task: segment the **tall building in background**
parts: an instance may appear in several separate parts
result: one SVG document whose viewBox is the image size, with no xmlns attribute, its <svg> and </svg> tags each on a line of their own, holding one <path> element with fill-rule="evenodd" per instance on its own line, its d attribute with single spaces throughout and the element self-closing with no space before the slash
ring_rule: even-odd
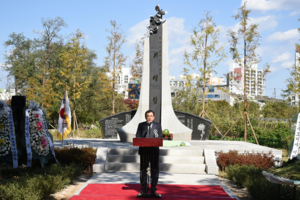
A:
<svg viewBox="0 0 300 200">
<path fill-rule="evenodd" d="M 299 68 L 300 62 L 300 46 L 298 46 L 297 48 L 296 46 L 295 57 L 295 62 L 296 66 L 298 66 Z M 291 105 L 299 105 L 299 94 L 297 95 L 293 94 L 292 96 L 291 94 Z"/>
<path fill-rule="evenodd" d="M 252 64 L 246 71 L 246 91 L 248 96 L 260 96 L 264 95 L 264 89 L 263 91 L 264 85 L 263 74 L 263 70 L 261 70 L 257 69 L 257 64 Z M 229 92 L 232 94 L 238 94 L 243 95 L 244 93 L 244 71 L 243 66 L 241 66 L 237 63 L 230 63 L 229 66 L 229 72 L 233 77 L 231 81 L 230 79 L 229 86 Z"/>
<path fill-rule="evenodd" d="M 128 87 L 130 82 L 131 76 L 130 72 L 130 68 L 122 68 L 122 72 L 116 78 L 116 80 L 115 91 L 119 93 L 119 94 L 122 93 L 125 95 L 125 99 L 129 98 L 128 97 Z M 111 78 L 113 78 L 112 77 L 111 73 L 107 73 L 107 76 Z"/>
<path fill-rule="evenodd" d="M 233 100 L 228 94 L 226 91 L 228 90 L 228 85 L 226 80 L 222 77 L 213 77 L 212 74 L 209 74 L 206 79 L 206 89 L 207 93 L 205 97 L 206 100 L 211 99 L 209 100 L 216 101 L 220 101 L 225 100 L 232 104 Z M 187 85 L 188 81 L 185 75 L 179 75 L 177 80 L 173 75 L 169 77 L 170 84 L 171 96 L 173 97 L 177 96 L 177 92 L 182 89 L 185 89 Z M 199 87 L 199 83 L 198 83 L 200 75 L 198 74 L 190 74 L 191 82 L 192 87 Z M 198 102 L 202 101 L 202 98 L 200 94 Z"/>
</svg>

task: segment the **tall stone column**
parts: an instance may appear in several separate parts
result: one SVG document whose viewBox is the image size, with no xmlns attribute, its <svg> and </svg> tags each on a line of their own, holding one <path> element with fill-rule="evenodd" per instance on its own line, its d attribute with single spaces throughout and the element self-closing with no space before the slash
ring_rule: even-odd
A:
<svg viewBox="0 0 300 200">
<path fill-rule="evenodd" d="M 169 78 L 168 35 L 167 21 L 162 19 L 162 16 L 166 13 L 156 6 L 157 15 L 150 17 L 150 25 L 148 28 L 151 36 L 144 41 L 144 55 L 143 72 L 140 97 L 139 102 L 139 106 L 135 115 L 130 122 L 118 130 L 121 141 L 128 142 L 132 142 L 132 140 L 135 136 L 137 129 L 139 123 L 145 121 L 145 113 L 149 108 L 155 112 L 155 121 L 162 124 L 162 129 L 168 129 L 173 135 L 173 140 L 184 140 L 186 141 L 191 139 L 192 130 L 181 123 L 176 116 L 172 106 L 170 87 Z"/>
</svg>

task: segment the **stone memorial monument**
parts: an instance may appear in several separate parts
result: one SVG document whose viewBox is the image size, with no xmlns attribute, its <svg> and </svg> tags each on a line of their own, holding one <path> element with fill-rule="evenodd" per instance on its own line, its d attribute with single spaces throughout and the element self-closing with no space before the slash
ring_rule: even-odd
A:
<svg viewBox="0 0 300 200">
<path fill-rule="evenodd" d="M 143 121 L 145 121 L 145 112 L 150 109 L 155 112 L 155 121 L 161 124 L 163 129 L 168 129 L 173 135 L 173 140 L 190 140 L 191 138 L 192 130 L 180 122 L 176 116 L 172 106 L 169 79 L 168 46 L 168 24 L 166 20 L 163 20 L 163 15 L 167 13 L 161 9 L 160 9 L 158 5 L 154 8 L 158 13 L 154 16 L 150 16 L 150 26 L 148 27 L 150 35 L 144 42 L 144 50 L 143 71 L 139 105 L 135 115 L 131 121 L 121 128 L 118 131 L 121 141 L 128 142 L 132 142 L 137 130 L 138 124 Z"/>
</svg>

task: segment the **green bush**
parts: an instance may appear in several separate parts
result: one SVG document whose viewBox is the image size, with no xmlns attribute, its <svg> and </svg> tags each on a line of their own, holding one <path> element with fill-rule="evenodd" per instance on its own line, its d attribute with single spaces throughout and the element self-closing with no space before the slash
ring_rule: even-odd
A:
<svg viewBox="0 0 300 200">
<path fill-rule="evenodd" d="M 68 166 L 64 165 L 53 164 L 47 167 L 34 169 L 30 172 L 21 175 L 13 180 L 6 181 L 1 183 L 0 192 L 0 198 L 7 200 L 38 200 L 43 199 L 63 188 L 65 186 L 71 183 L 72 179 L 73 180 L 82 173 L 82 168 L 76 164 L 72 164 Z"/>
<path fill-rule="evenodd" d="M 262 174 L 263 169 L 248 165 L 242 165 L 244 166 L 236 165 L 231 165 L 226 168 L 225 172 L 227 173 L 229 179 L 234 181 L 239 185 L 245 187 L 246 187 L 250 194 L 254 199 L 263 200 L 271 200 L 278 199 L 278 184 L 275 184 L 268 181 Z M 285 185 L 281 185 L 281 194 L 287 194 L 282 196 L 283 199 L 293 199 L 293 197 L 292 186 Z M 298 187 L 296 191 L 297 199 L 300 199 L 300 190 Z"/>
<path fill-rule="evenodd" d="M 96 152 L 97 150 L 92 147 L 84 148 L 76 148 L 78 147 L 70 148 L 66 148 L 68 147 L 61 149 L 56 149 L 55 147 L 55 153 L 58 161 L 64 164 L 69 164 L 74 163 L 79 165 L 83 167 L 83 169 L 92 172 L 92 167 L 95 162 L 96 156 Z"/>
<path fill-rule="evenodd" d="M 281 148 L 288 149 L 288 145 L 293 138 L 291 134 L 290 135 L 291 129 L 289 128 L 277 128 L 273 130 L 274 129 L 266 129 L 259 127 L 254 127 L 254 131 L 256 135 L 258 141 L 260 145 L 261 145 L 274 148 Z M 238 141 L 244 141 L 244 139 L 243 135 L 244 129 L 239 130 L 242 134 L 241 135 L 240 133 L 238 137 L 232 136 L 227 136 L 224 138 L 225 140 Z M 247 130 L 248 135 L 247 136 L 247 142 L 253 143 L 257 143 L 251 129 L 249 127 Z M 222 136 L 216 136 L 210 135 L 209 138 L 211 140 L 220 140 Z"/>
</svg>

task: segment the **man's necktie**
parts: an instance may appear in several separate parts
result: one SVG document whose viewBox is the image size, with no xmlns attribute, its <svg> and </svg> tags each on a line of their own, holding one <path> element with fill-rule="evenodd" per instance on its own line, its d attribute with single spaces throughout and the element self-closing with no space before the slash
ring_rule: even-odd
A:
<svg viewBox="0 0 300 200">
<path fill-rule="evenodd" d="M 149 138 L 150 136 L 151 131 L 151 127 L 152 123 L 147 122 L 147 133 L 146 137 Z"/>
</svg>

